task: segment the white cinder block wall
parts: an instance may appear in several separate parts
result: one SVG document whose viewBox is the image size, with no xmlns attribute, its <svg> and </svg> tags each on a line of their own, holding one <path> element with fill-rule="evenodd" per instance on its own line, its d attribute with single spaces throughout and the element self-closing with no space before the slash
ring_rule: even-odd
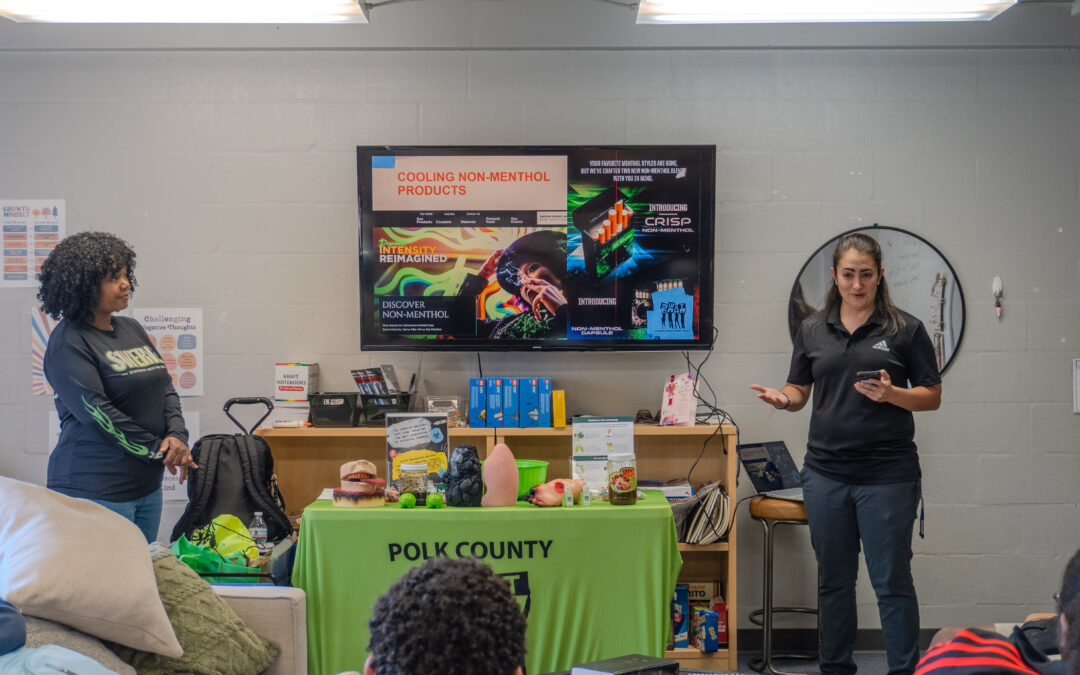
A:
<svg viewBox="0 0 1080 675">
<path fill-rule="evenodd" d="M 705 143 L 718 145 L 715 297 L 719 340 L 704 372 L 747 440 L 785 439 L 801 458 L 810 413 L 783 414 L 755 401 L 750 383 L 782 384 L 790 357 L 785 305 L 794 276 L 810 253 L 835 233 L 874 222 L 909 229 L 936 244 L 955 268 L 967 301 L 967 326 L 957 358 L 945 377 L 942 410 L 916 415 L 925 479 L 927 538 L 916 542 L 915 573 L 926 627 L 1022 618 L 1029 611 L 1049 610 L 1064 562 L 1080 543 L 1080 418 L 1071 410 L 1071 360 L 1080 356 L 1080 58 L 1076 50 L 658 50 L 643 51 L 29 51 L 0 53 L 0 198 L 65 198 L 69 231 L 104 228 L 129 239 L 139 253 L 137 306 L 203 307 L 206 323 L 206 396 L 184 399 L 185 409 L 201 412 L 203 434 L 230 429 L 220 407 L 231 396 L 269 394 L 276 360 L 318 360 L 326 389 L 352 389 L 347 369 L 390 361 L 406 376 L 421 362 L 418 353 L 360 353 L 358 338 L 355 145 L 362 144 L 523 144 Z M 571 413 L 627 414 L 658 406 L 661 378 L 686 366 L 679 354 L 484 354 L 485 373 L 549 372 L 566 391 Z M 44 482 L 49 399 L 30 395 L 30 323 L 33 289 L 0 290 L 0 474 Z M 780 537 L 779 601 L 811 602 L 815 571 L 805 530 Z M 760 535 L 758 525 L 739 515 L 739 623 L 760 600 Z M 427 393 L 461 393 L 476 370 L 477 356 L 428 354 L 420 380 Z M 862 627 L 880 625 L 865 576 L 859 588 Z M 995 319 L 990 289 L 995 274 L 1005 281 L 1004 318 Z"/>
</svg>

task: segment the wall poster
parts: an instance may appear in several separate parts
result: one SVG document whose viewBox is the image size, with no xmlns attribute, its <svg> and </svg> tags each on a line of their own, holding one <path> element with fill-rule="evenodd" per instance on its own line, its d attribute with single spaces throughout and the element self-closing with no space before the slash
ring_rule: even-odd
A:
<svg viewBox="0 0 1080 675">
<path fill-rule="evenodd" d="M 37 287 L 41 264 L 65 234 L 66 205 L 63 199 L 47 200 L 0 200 L 0 234 L 3 251 L 3 273 L 0 279 L 0 287 L 8 288 L 21 287 Z"/>
<path fill-rule="evenodd" d="M 153 344 L 163 358 L 173 381 L 173 385 L 180 396 L 203 396 L 203 320 L 201 308 L 181 309 L 170 308 L 166 309 L 138 309 L 133 312 L 133 316 L 147 332 Z"/>
</svg>

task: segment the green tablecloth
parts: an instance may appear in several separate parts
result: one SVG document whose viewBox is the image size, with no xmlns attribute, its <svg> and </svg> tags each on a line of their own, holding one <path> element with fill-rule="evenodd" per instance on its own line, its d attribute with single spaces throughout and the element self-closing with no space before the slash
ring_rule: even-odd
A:
<svg viewBox="0 0 1080 675">
<path fill-rule="evenodd" d="M 671 511 L 661 492 L 647 491 L 647 498 L 630 507 L 595 503 L 589 506 L 542 508 L 523 503 L 507 508 L 400 508 L 395 504 L 380 508 L 346 509 L 321 500 L 305 508 L 292 583 L 306 591 L 309 672 L 313 675 L 329 675 L 348 670 L 361 670 L 367 654 L 368 622 L 375 600 L 410 568 L 435 555 L 480 557 L 508 579 L 523 606 L 528 605 L 526 669 L 531 674 L 568 669 L 574 664 L 631 653 L 662 656 L 670 631 L 669 606 L 681 563 Z"/>
</svg>

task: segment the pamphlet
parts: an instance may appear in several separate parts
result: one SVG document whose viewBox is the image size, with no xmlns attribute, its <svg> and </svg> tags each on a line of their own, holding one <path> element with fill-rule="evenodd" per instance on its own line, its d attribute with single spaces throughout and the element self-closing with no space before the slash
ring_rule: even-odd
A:
<svg viewBox="0 0 1080 675">
<path fill-rule="evenodd" d="M 588 489 L 592 491 L 599 491 L 607 487 L 607 459 L 610 454 L 634 454 L 633 417 L 625 416 L 608 417 L 574 416 L 572 425 L 573 452 L 571 458 L 571 478 L 584 480 Z"/>
<path fill-rule="evenodd" d="M 604 417 L 584 416 L 574 416 L 572 424 L 573 456 L 606 456 L 612 454 L 634 454 L 634 432 L 633 428 L 634 418 L 629 416 Z"/>
<path fill-rule="evenodd" d="M 660 425 L 691 425 L 695 424 L 696 400 L 696 381 L 690 371 L 682 374 L 669 376 L 663 391 L 660 419 Z"/>
<path fill-rule="evenodd" d="M 389 488 L 399 489 L 400 468 L 402 464 L 425 463 L 428 467 L 428 479 L 430 484 L 443 483 L 448 464 L 448 420 L 446 413 L 397 413 L 387 412 L 386 416 L 387 460 L 387 483 Z"/>
</svg>

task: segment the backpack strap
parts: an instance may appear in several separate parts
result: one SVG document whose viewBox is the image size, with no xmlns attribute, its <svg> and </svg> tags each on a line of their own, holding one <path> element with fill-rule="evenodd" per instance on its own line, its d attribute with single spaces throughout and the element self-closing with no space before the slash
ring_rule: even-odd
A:
<svg viewBox="0 0 1080 675">
<path fill-rule="evenodd" d="M 188 481 L 188 494 L 189 502 L 181 518 L 174 527 L 171 540 L 176 541 L 181 534 L 189 535 L 200 525 L 199 520 L 204 516 L 213 492 L 217 476 L 218 460 L 223 439 L 221 435 L 209 435 L 198 440 L 192 450 L 192 458 L 200 468 L 193 471 Z"/>
<path fill-rule="evenodd" d="M 269 447 L 262 438 L 250 435 L 236 434 L 236 440 L 247 492 L 252 501 L 263 514 L 268 526 L 268 539 L 276 543 L 292 532 L 292 527 L 281 506 L 273 498 L 273 492 L 276 492 L 276 480 L 272 492 L 271 487 L 272 473 L 268 474 L 266 458 L 270 457 Z M 272 468 L 272 458 L 269 462 Z"/>
</svg>

